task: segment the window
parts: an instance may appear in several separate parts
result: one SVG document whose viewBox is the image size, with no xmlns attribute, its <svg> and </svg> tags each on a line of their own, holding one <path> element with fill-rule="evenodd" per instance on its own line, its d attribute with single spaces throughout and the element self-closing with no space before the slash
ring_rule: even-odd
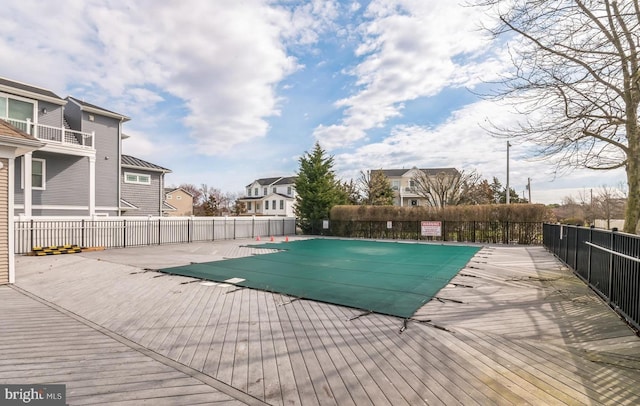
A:
<svg viewBox="0 0 640 406">
<path fill-rule="evenodd" d="M 263 190 L 265 197 L 268 193 L 268 188 L 265 187 Z"/>
<path fill-rule="evenodd" d="M 269 200 L 265 201 L 265 210 L 269 210 L 269 201 L 267 201 Z"/>
<path fill-rule="evenodd" d="M 254 192 L 255 196 L 258 196 L 258 190 L 257 186 L 254 190 L 255 194 Z"/>
<path fill-rule="evenodd" d="M 256 211 L 260 211 L 260 203 L 256 202 Z"/>
<path fill-rule="evenodd" d="M 273 187 L 272 191 L 273 193 L 277 193 L 277 187 Z"/>
<path fill-rule="evenodd" d="M 4 96 L 0 96 L 0 117 L 18 121 L 16 122 L 10 122 L 15 126 L 21 130 L 30 133 L 30 129 L 26 129 L 26 121 L 29 120 L 33 122 L 34 118 L 34 103 L 24 100 L 20 100 Z"/>
<path fill-rule="evenodd" d="M 272 209 L 274 209 L 275 211 L 276 207 L 276 200 L 272 200 Z"/>
<path fill-rule="evenodd" d="M 252 202 L 247 202 L 247 210 L 250 211 L 252 210 Z"/>
<path fill-rule="evenodd" d="M 400 181 L 398 180 L 392 180 L 391 185 L 393 190 L 399 190 L 400 186 Z"/>
<path fill-rule="evenodd" d="M 292 188 L 289 186 L 287 189 L 287 195 L 291 196 L 292 192 Z"/>
<path fill-rule="evenodd" d="M 151 183 L 150 175 L 125 172 L 125 177 L 124 182 L 126 183 L 135 184 L 150 185 Z"/>
<path fill-rule="evenodd" d="M 418 206 L 418 201 L 416 200 L 411 200 L 411 206 Z"/>
<path fill-rule="evenodd" d="M 247 191 L 248 193 L 246 194 L 250 197 L 251 196 L 251 192 L 252 192 L 251 188 L 248 188 Z"/>
<path fill-rule="evenodd" d="M 43 159 L 32 158 L 32 188 L 34 189 L 45 190 L 46 173 L 46 169 L 45 160 Z"/>
<path fill-rule="evenodd" d="M 172 195 L 169 194 L 165 197 L 167 197 L 167 200 L 171 200 L 172 199 Z"/>
<path fill-rule="evenodd" d="M 280 200 L 280 210 L 283 210 L 284 208 L 284 200 Z"/>
<path fill-rule="evenodd" d="M 178 195 L 177 197 L 176 195 L 176 200 L 181 200 L 182 198 L 182 196 Z"/>
</svg>

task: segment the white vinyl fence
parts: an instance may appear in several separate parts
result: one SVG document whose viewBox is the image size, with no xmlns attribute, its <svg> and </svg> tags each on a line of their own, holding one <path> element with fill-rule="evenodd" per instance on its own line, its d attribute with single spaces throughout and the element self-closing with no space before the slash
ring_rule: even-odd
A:
<svg viewBox="0 0 640 406">
<path fill-rule="evenodd" d="M 68 244 L 84 247 L 103 247 L 108 248 L 127 247 L 235 239 L 295 235 L 296 219 L 291 217 L 92 217 L 39 217 L 26 220 L 16 219 L 14 223 L 15 239 L 15 254 L 29 253 L 35 247 L 60 246 Z"/>
</svg>

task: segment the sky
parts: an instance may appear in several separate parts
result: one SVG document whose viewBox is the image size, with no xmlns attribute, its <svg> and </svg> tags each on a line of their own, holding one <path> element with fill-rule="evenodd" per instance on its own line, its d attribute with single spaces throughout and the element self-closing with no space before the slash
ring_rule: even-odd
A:
<svg viewBox="0 0 640 406">
<path fill-rule="evenodd" d="M 476 171 L 491 182 L 494 176 L 505 186 L 509 164 L 509 185 L 522 196 L 530 178 L 532 203 L 561 203 L 566 196 L 578 197 L 610 187 L 620 187 L 625 181 L 624 170 L 601 172 L 579 170 L 557 173 L 555 165 L 537 156 L 535 146 L 512 139 L 507 161 L 507 140 L 493 137 L 485 130 L 488 122 L 507 124 L 515 118 L 505 107 L 482 97 L 512 66 L 504 39 L 495 40 L 478 27 L 490 18 L 453 0 L 279 0 L 135 0 L 61 0 L 57 1 L 7 0 L 0 9 L 0 76 L 51 90 L 63 98 L 69 95 L 132 118 L 122 128 L 129 138 L 123 141 L 123 152 L 170 169 L 165 185 L 205 185 L 242 196 L 247 185 L 259 178 L 296 175 L 300 158 L 317 143 L 334 159 L 334 172 L 343 180 L 357 179 L 361 170 L 382 169 L 455 167 L 466 172 Z"/>
</svg>

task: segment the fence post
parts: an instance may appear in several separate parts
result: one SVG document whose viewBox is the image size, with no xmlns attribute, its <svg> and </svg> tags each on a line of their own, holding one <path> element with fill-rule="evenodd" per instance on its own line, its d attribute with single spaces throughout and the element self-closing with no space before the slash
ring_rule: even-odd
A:
<svg viewBox="0 0 640 406">
<path fill-rule="evenodd" d="M 187 242 L 190 243 L 191 241 L 191 219 L 187 219 Z"/>
<path fill-rule="evenodd" d="M 215 241 L 215 218 L 212 218 L 212 241 Z"/>
<path fill-rule="evenodd" d="M 611 299 L 612 295 L 613 264 L 614 260 L 614 253 L 609 253 L 610 258 L 609 262 L 609 266 L 608 295 L 607 293 L 608 304 L 610 305 L 612 301 Z M 618 228 L 613 228 L 611 232 L 610 245 L 609 249 L 614 252 L 614 247 L 615 235 Z"/>
<path fill-rule="evenodd" d="M 284 237 L 285 233 L 285 218 L 283 218 L 282 221 L 282 231 L 283 229 L 282 234 Z"/>
<path fill-rule="evenodd" d="M 444 219 L 442 222 L 442 226 L 443 242 L 446 242 L 447 240 L 446 234 L 447 236 L 446 229 L 446 222 Z"/>
<path fill-rule="evenodd" d="M 161 220 L 159 217 L 158 222 L 158 245 L 161 245 L 161 233 L 162 231 Z"/>
<path fill-rule="evenodd" d="M 83 218 L 81 221 L 82 226 L 81 231 L 81 247 L 85 247 L 85 221 Z"/>
<path fill-rule="evenodd" d="M 587 245 L 588 249 L 587 268 L 587 281 L 590 286 L 591 284 L 591 265 L 592 247 L 591 245 Z M 594 225 L 591 225 L 588 238 L 589 243 L 592 243 L 593 239 L 592 232 L 593 234 Z"/>
<path fill-rule="evenodd" d="M 126 219 L 124 219 L 123 222 L 123 248 L 126 248 Z"/>
<path fill-rule="evenodd" d="M 236 237 L 236 218 L 234 218 L 233 221 L 233 238 L 235 241 Z"/>
<path fill-rule="evenodd" d="M 30 221 L 30 246 L 29 248 L 33 249 L 34 245 L 34 221 L 32 218 Z"/>
<path fill-rule="evenodd" d="M 475 243 L 476 241 L 476 222 L 474 219 L 473 224 L 473 228 L 472 226 L 473 232 L 472 242 Z"/>
</svg>

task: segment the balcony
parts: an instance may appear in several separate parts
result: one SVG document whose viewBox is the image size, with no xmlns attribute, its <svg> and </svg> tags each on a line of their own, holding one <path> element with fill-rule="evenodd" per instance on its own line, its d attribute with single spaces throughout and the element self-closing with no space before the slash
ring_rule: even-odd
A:
<svg viewBox="0 0 640 406">
<path fill-rule="evenodd" d="M 24 121 L 5 118 L 1 119 L 5 121 L 17 128 L 49 144 L 82 149 L 94 150 L 94 133 L 88 133 L 77 131 L 62 127 L 56 127 L 34 123 L 29 120 Z"/>
</svg>

